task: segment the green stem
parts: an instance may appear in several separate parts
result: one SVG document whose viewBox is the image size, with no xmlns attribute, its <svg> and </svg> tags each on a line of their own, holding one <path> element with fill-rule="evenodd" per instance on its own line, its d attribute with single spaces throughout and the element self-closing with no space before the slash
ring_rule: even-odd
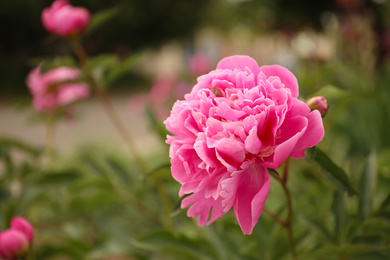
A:
<svg viewBox="0 0 390 260">
<path fill-rule="evenodd" d="M 286 221 L 287 225 L 285 226 L 287 231 L 288 239 L 290 246 L 291 253 L 292 255 L 292 259 L 296 260 L 295 259 L 297 258 L 297 255 L 295 247 L 295 243 L 293 235 L 292 224 L 292 215 L 293 211 L 291 195 L 288 188 L 286 184 L 286 182 L 281 182 L 287 201 L 288 213 Z"/>
<path fill-rule="evenodd" d="M 96 82 L 86 65 L 88 60 L 88 57 L 84 49 L 77 38 L 73 38 L 71 42 L 74 51 L 76 55 L 80 62 L 91 88 L 93 88 L 104 108 L 109 118 L 116 129 L 127 145 L 135 160 L 138 164 L 144 173 L 148 173 L 149 169 L 146 163 L 143 159 L 138 150 L 131 136 L 128 132 L 125 126 L 120 119 L 113 106 L 105 89 Z"/>
<path fill-rule="evenodd" d="M 53 120 L 52 118 L 48 118 L 46 122 L 45 129 L 45 151 L 49 162 L 53 162 L 55 158 L 54 141 L 54 125 Z"/>
<path fill-rule="evenodd" d="M 291 255 L 293 260 L 297 260 L 297 255 L 295 246 L 295 242 L 293 234 L 292 226 L 292 222 L 293 210 L 291 193 L 290 192 L 287 185 L 288 178 L 289 158 L 286 159 L 283 171 L 283 176 L 281 176 L 275 171 L 277 170 L 271 170 L 269 171 L 270 173 L 275 179 L 279 181 L 281 185 L 287 201 L 287 209 L 288 211 L 287 216 L 285 221 L 284 221 L 280 219 L 273 213 L 267 210 L 265 212 L 269 215 L 277 222 L 287 229 L 286 230 L 290 247 Z"/>
</svg>

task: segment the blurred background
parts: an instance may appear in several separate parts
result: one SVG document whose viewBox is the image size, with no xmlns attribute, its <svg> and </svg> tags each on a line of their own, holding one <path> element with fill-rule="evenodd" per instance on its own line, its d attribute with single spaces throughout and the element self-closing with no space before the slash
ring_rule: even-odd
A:
<svg viewBox="0 0 390 260">
<path fill-rule="evenodd" d="M 370 77 L 376 73 L 385 71 L 388 65 L 390 49 L 390 22 L 388 17 L 390 3 L 385 0 L 349 0 L 317 1 L 301 0 L 292 2 L 285 0 L 193 0 L 183 1 L 165 0 L 131 1 L 117 0 L 113 1 L 73 0 L 72 5 L 85 7 L 101 20 L 97 29 L 93 28 L 84 35 L 84 45 L 89 55 L 113 54 L 120 61 L 133 54 L 141 54 L 138 63 L 110 82 L 110 94 L 119 96 L 118 108 L 123 117 L 129 117 L 128 123 L 139 118 L 131 118 L 128 105 L 130 93 L 139 92 L 147 93 L 158 80 L 170 82 L 164 85 L 182 84 L 191 87 L 196 81 L 196 76 L 203 74 L 215 67 L 218 61 L 225 56 L 240 54 L 250 55 L 261 65 L 277 63 L 290 69 L 295 73 L 300 83 L 302 97 L 307 98 L 326 85 L 331 85 L 344 90 L 362 89 L 354 83 L 353 73 Z M 16 122 L 21 115 L 9 110 L 12 103 L 23 100 L 28 100 L 30 96 L 25 83 L 26 76 L 31 69 L 42 61 L 53 60 L 54 55 L 63 62 L 60 57 L 72 57 L 72 51 L 68 42 L 48 34 L 41 25 L 40 14 L 44 8 L 51 5 L 52 1 L 36 0 L 19 0 L 17 1 L 1 1 L 0 6 L 1 37 L 0 46 L 1 63 L 0 68 L 0 100 L 2 125 L 0 131 L 6 133 L 13 133 L 22 127 L 23 118 Z M 90 105 L 85 108 L 85 118 L 96 118 L 89 115 L 90 111 L 97 111 L 91 98 Z M 191 68 L 191 63 L 198 55 L 198 68 Z M 29 134 L 37 135 L 40 131 L 32 128 Z M 105 136 L 111 131 L 109 126 L 107 131 L 102 130 Z M 362 88 L 370 88 L 361 82 Z M 78 129 L 67 129 L 76 133 Z M 138 133 L 145 132 L 143 127 Z M 22 133 L 23 138 L 29 137 Z M 162 113 L 161 118 L 167 114 Z M 134 109 L 130 103 L 130 109 Z"/>
<path fill-rule="evenodd" d="M 293 194 L 308 194 L 308 198 L 296 203 L 301 210 L 298 217 L 299 248 L 312 252 L 321 247 L 323 241 L 345 243 L 371 243 L 382 250 L 374 255 L 366 256 L 367 251 L 361 252 L 353 258 L 341 258 L 346 251 L 331 250 L 325 254 L 321 251 L 303 259 L 373 259 L 377 260 L 388 259 L 390 238 L 380 233 L 390 231 L 390 197 L 388 193 L 390 182 L 390 1 L 386 0 L 188 0 L 184 1 L 170 0 L 71 0 L 72 5 L 86 7 L 97 18 L 83 37 L 83 43 L 89 55 L 103 64 L 100 68 L 102 80 L 110 83 L 109 93 L 115 108 L 133 136 L 141 152 L 154 167 L 168 162 L 164 140 L 165 132 L 160 124 L 167 116 L 174 100 L 182 98 L 196 82 L 197 77 L 215 68 L 219 60 L 226 56 L 240 54 L 252 56 L 260 65 L 279 64 L 288 68 L 296 75 L 300 86 L 300 99 L 305 100 L 313 96 L 323 95 L 328 101 L 330 109 L 324 120 L 326 136 L 319 146 L 339 165 L 347 171 L 354 187 L 372 195 L 365 203 L 360 199 L 350 202 L 327 183 L 319 181 L 320 170 L 305 162 L 296 164 L 294 172 L 304 176 L 304 182 L 297 177 L 291 179 L 294 185 Z M 185 220 L 185 211 L 178 214 L 183 218 L 173 220 L 179 226 L 174 233 L 160 232 L 153 236 L 144 236 L 128 248 L 128 236 L 141 234 L 146 225 L 150 231 L 162 224 L 152 224 L 141 213 L 145 211 L 153 223 L 155 211 L 163 211 L 155 200 L 154 183 L 167 184 L 171 202 L 176 202 L 178 187 L 169 177 L 169 168 L 157 171 L 156 179 L 142 187 L 133 184 L 139 180 L 129 162 L 127 149 L 94 96 L 79 105 L 69 120 L 60 121 L 56 129 L 56 142 L 59 154 L 67 155 L 61 165 L 77 167 L 76 172 L 63 171 L 58 178 L 33 179 L 32 189 L 23 191 L 21 183 L 17 181 L 0 190 L 0 202 L 14 198 L 2 205 L 4 216 L 0 220 L 0 226 L 5 227 L 11 216 L 17 213 L 27 214 L 41 232 L 38 259 L 185 259 L 160 253 L 179 246 L 189 259 L 288 259 L 287 244 L 267 246 L 267 238 L 262 237 L 262 231 L 272 235 L 274 241 L 284 240 L 283 232 L 268 225 L 272 220 L 265 218 L 255 232 L 256 243 L 242 237 L 231 217 L 224 222 L 198 232 L 191 220 Z M 30 70 L 42 61 L 53 65 L 76 64 L 70 45 L 64 40 L 48 34 L 43 28 L 40 18 L 43 9 L 51 5 L 50 0 L 16 0 L 0 2 L 0 136 L 18 139 L 40 149 L 44 146 L 45 129 L 27 109 L 32 101 L 24 80 Z M 16 143 L 2 141 L 0 147 L 0 157 L 4 163 L 0 170 L 23 168 L 23 176 L 28 176 L 36 165 L 18 153 L 13 167 L 5 153 Z M 281 192 L 277 189 L 267 205 L 276 212 L 283 213 L 284 203 L 277 199 Z M 197 252 L 209 252 L 208 246 L 201 242 L 209 239 L 215 251 L 210 258 Z M 379 216 L 386 222 L 364 224 L 368 216 Z M 104 72 L 118 66 L 121 70 L 108 80 Z M 215 238 L 226 233 L 226 229 L 233 234 L 224 243 Z M 16 149 L 39 156 L 36 150 L 16 145 Z M 96 174 L 88 181 L 79 181 L 85 172 Z M 56 242 L 50 244 L 50 237 L 61 234 Z M 49 186 L 62 188 L 45 193 Z M 263 243 L 262 252 L 258 252 L 257 243 Z M 63 199 L 55 197 L 56 191 L 63 195 Z M 168 245 L 157 244 L 161 240 L 168 241 Z M 63 258 L 50 258 L 61 253 Z M 231 248 L 232 258 L 225 251 Z M 148 250 L 160 252 L 151 255 Z M 383 246 L 388 254 L 383 255 Z M 314 205 L 324 205 L 321 209 Z"/>
</svg>

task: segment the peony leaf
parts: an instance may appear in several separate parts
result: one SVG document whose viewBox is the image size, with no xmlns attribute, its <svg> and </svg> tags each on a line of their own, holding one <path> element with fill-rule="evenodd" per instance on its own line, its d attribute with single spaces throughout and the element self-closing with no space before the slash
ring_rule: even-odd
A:
<svg viewBox="0 0 390 260">
<path fill-rule="evenodd" d="M 322 151 L 315 147 L 307 149 L 311 159 L 318 163 L 324 171 L 323 171 L 327 178 L 338 188 L 342 191 L 347 191 L 350 196 L 359 194 L 356 191 L 352 186 L 347 175 L 343 169 L 338 166 Z"/>
<path fill-rule="evenodd" d="M 138 53 L 130 55 L 128 57 L 121 61 L 114 67 L 112 69 L 108 74 L 106 78 L 106 81 L 108 85 L 110 85 L 117 80 L 127 74 L 129 74 L 130 71 L 136 64 L 142 56 L 142 53 Z"/>
<path fill-rule="evenodd" d="M 173 234 L 167 231 L 160 230 L 137 238 L 131 239 L 131 244 L 136 247 L 141 249 L 153 251 L 158 252 L 164 252 L 173 254 L 176 256 L 182 256 L 182 259 L 216 259 L 202 250 L 208 245 L 201 241 L 194 241 L 187 238 L 181 235 L 174 236 Z"/>
<path fill-rule="evenodd" d="M 371 211 L 372 199 L 373 192 L 375 188 L 375 184 L 377 168 L 377 157 L 375 152 L 371 152 L 367 159 L 365 167 L 362 173 L 360 185 L 359 209 L 359 214 L 362 220 L 367 218 Z"/>
<path fill-rule="evenodd" d="M 105 10 L 93 14 L 92 19 L 89 25 L 87 30 L 84 34 L 84 38 L 87 35 L 89 35 L 96 31 L 96 30 L 111 19 L 115 17 L 118 13 L 120 9 L 119 7 L 115 7 Z"/>
<path fill-rule="evenodd" d="M 347 220 L 347 218 L 344 199 L 344 193 L 339 190 L 336 190 L 333 196 L 332 211 L 334 215 L 335 222 L 334 229 L 338 244 L 343 242 L 346 226 Z"/>
</svg>

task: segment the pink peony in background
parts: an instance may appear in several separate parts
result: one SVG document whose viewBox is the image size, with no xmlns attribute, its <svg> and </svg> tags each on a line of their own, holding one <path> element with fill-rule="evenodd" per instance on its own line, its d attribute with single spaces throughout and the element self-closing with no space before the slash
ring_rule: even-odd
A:
<svg viewBox="0 0 390 260">
<path fill-rule="evenodd" d="M 81 34 L 83 32 L 84 32 L 88 25 L 90 20 L 90 14 L 88 10 L 82 7 L 74 7 L 66 0 L 57 0 L 49 7 L 44 9 L 41 16 L 42 21 L 43 25 L 47 31 L 53 34 L 63 37 L 69 37 Z"/>
<path fill-rule="evenodd" d="M 173 177 L 182 185 L 179 192 L 180 196 L 189 195 L 182 200 L 181 208 L 189 207 L 187 215 L 191 217 L 199 217 L 198 225 L 210 224 L 233 208 L 237 220 L 244 234 L 251 234 L 260 216 L 270 188 L 270 179 L 267 168 L 278 169 L 288 157 L 299 158 L 303 157 L 306 148 L 314 146 L 323 138 L 324 130 L 320 113 L 316 110 L 311 112 L 309 107 L 298 99 L 298 84 L 296 78 L 289 70 L 277 65 L 259 67 L 255 60 L 247 56 L 231 56 L 220 61 L 216 69 L 198 78 L 198 82 L 184 99 L 176 101 L 169 116 L 164 123 L 173 136 L 167 136 L 167 142 L 170 146 L 171 169 Z"/>
<path fill-rule="evenodd" d="M 77 69 L 63 66 L 51 70 L 41 75 L 41 66 L 36 67 L 29 74 L 26 82 L 33 97 L 33 105 L 36 110 L 45 113 L 51 113 L 56 109 L 60 107 L 64 107 L 80 99 L 88 98 L 89 94 L 89 88 L 87 84 L 74 82 L 79 76 L 81 72 Z"/>
<path fill-rule="evenodd" d="M 210 70 L 212 66 L 212 62 L 210 58 L 206 55 L 201 53 L 198 53 L 191 57 L 191 58 L 189 61 L 189 72 L 193 74 L 194 75 L 198 76 L 206 73 Z"/>
<path fill-rule="evenodd" d="M 24 256 L 28 252 L 32 245 L 34 233 L 33 228 L 28 221 L 21 217 L 14 217 L 11 221 L 11 227 L 4 231 L 0 232 L 0 255 L 1 259 L 20 259 L 17 257 Z"/>
</svg>

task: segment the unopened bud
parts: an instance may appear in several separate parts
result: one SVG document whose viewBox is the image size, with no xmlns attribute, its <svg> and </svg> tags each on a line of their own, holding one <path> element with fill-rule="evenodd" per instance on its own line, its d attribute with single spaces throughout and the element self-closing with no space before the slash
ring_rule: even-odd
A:
<svg viewBox="0 0 390 260">
<path fill-rule="evenodd" d="M 318 97 L 313 97 L 308 100 L 307 101 L 306 103 L 312 111 L 314 110 L 318 110 L 321 114 L 321 115 L 323 118 L 326 114 L 328 110 L 328 106 L 327 101 L 323 96 L 316 96 Z"/>
</svg>

